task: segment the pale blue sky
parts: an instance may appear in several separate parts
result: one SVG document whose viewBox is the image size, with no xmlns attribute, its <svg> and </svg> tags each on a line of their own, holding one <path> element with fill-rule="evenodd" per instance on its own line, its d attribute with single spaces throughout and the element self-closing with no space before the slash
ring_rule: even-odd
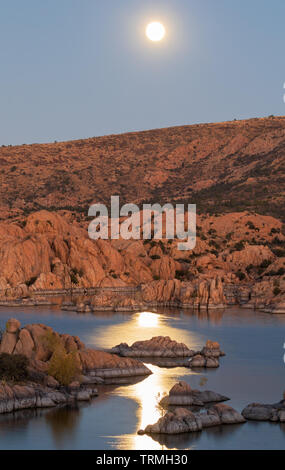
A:
<svg viewBox="0 0 285 470">
<path fill-rule="evenodd" d="M 285 0 L 277 0 L 59 0 L 0 0 L 0 144 L 17 144 L 71 139 L 186 124 L 285 114 L 285 105 L 283 101 L 283 85 L 285 81 L 284 40 Z M 167 35 L 164 41 L 158 44 L 151 43 L 145 38 L 144 30 L 147 23 L 155 18 L 166 25 Z"/>
</svg>

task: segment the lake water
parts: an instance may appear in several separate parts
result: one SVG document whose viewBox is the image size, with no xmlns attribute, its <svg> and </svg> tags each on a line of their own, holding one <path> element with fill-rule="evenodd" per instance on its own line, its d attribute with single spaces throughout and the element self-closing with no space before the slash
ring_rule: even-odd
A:
<svg viewBox="0 0 285 470">
<path fill-rule="evenodd" d="M 145 312 L 130 314 L 97 313 L 80 315 L 72 312 L 63 312 L 56 308 L 1 308 L 0 310 L 0 327 L 4 328 L 6 320 L 12 317 L 19 319 L 23 325 L 30 323 L 45 323 L 61 333 L 77 335 L 89 346 L 99 348 L 109 348 L 121 342 L 130 343 L 160 335 L 166 335 L 195 349 L 201 348 L 208 339 L 218 341 L 227 355 L 221 359 L 219 369 L 195 372 L 185 368 L 166 369 L 150 365 L 153 375 L 129 385 L 99 387 L 100 396 L 73 409 L 27 410 L 0 416 L 0 449 L 136 449 L 140 450 L 179 449 L 285 449 L 285 424 L 250 422 L 240 425 L 215 427 L 202 432 L 175 436 L 161 436 L 158 441 L 148 436 L 137 436 L 137 430 L 156 421 L 161 413 L 157 407 L 158 397 L 169 390 L 178 380 L 185 380 L 194 388 L 213 390 L 231 398 L 228 404 L 240 411 L 248 404 L 254 402 L 274 403 L 280 400 L 285 389 L 284 345 L 285 341 L 285 315 L 272 315 L 245 309 L 231 308 L 224 311 L 196 313 L 178 310 L 161 309 L 156 312 Z"/>
</svg>

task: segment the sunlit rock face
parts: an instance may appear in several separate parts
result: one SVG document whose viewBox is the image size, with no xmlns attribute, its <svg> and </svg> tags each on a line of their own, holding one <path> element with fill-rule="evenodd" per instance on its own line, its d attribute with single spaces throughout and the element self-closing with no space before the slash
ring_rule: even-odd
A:
<svg viewBox="0 0 285 470">
<path fill-rule="evenodd" d="M 225 424 L 239 424 L 245 422 L 245 418 L 239 413 L 231 407 L 223 404 L 218 404 L 205 410 L 198 412 L 193 412 L 184 408 L 177 408 L 172 412 L 169 411 L 154 424 L 146 426 L 146 428 L 137 432 L 140 434 L 180 434 L 201 431 L 205 428 Z"/>
<path fill-rule="evenodd" d="M 179 361 L 176 366 L 179 364 L 191 368 L 215 368 L 219 367 L 219 358 L 226 354 L 222 351 L 221 351 L 219 343 L 208 340 L 205 347 L 200 351 L 195 351 L 190 349 L 183 343 L 178 343 L 167 336 L 159 336 L 149 339 L 151 340 L 137 341 L 130 346 L 126 343 L 122 343 L 114 347 L 110 351 L 111 353 L 126 357 L 149 358 L 158 359 L 160 360 L 155 362 L 162 367 L 164 366 L 175 367 L 175 362 L 163 361 L 164 358 L 175 359 L 182 358 L 186 358 L 182 364 Z"/>
<path fill-rule="evenodd" d="M 74 353 L 74 361 L 76 361 L 79 369 L 84 373 L 93 373 L 92 376 L 105 378 L 141 376 L 149 375 L 151 372 L 145 365 L 136 359 L 128 358 L 124 358 L 102 351 L 87 349 L 77 336 L 72 336 L 55 332 L 51 327 L 40 324 L 27 325 L 21 329 L 19 320 L 14 319 L 10 319 L 7 323 L 0 346 L 0 353 L 17 354 L 23 354 L 29 359 L 31 367 L 37 371 L 46 372 L 54 351 L 52 346 L 55 342 L 59 343 L 63 346 L 66 353 Z"/>
<path fill-rule="evenodd" d="M 208 403 L 221 402 L 229 400 L 229 398 L 212 391 L 201 391 L 192 389 L 186 382 L 182 381 L 174 385 L 167 396 L 163 397 L 160 402 L 161 406 L 165 407 L 172 406 L 202 406 Z"/>
<path fill-rule="evenodd" d="M 271 217 L 254 215 L 243 212 L 216 216 L 197 216 L 197 241 L 195 249 L 188 252 L 179 252 L 177 239 L 171 240 L 92 240 L 88 238 L 87 224 L 66 211 L 61 213 L 42 210 L 20 220 L 0 223 L 0 299 L 28 298 L 38 291 L 68 291 L 72 289 L 96 287 L 117 289 L 132 286 L 141 286 L 141 293 L 134 301 L 127 295 L 125 300 L 98 297 L 91 300 L 91 311 L 99 308 L 130 311 L 145 307 L 159 306 L 176 307 L 205 310 L 224 308 L 229 303 L 246 303 L 255 308 L 266 308 L 274 312 L 278 303 L 277 313 L 283 312 L 285 286 L 284 273 L 284 236 L 281 222 Z M 233 286 L 233 292 L 229 293 L 229 286 Z"/>
<path fill-rule="evenodd" d="M 133 345 L 129 346 L 125 343 L 119 345 L 114 347 L 111 351 L 113 353 L 119 354 L 125 357 L 166 357 L 170 358 L 185 357 L 190 357 L 194 355 L 194 351 L 191 351 L 186 345 L 182 343 L 178 343 L 169 337 L 158 336 L 146 341 L 136 341 Z"/>
</svg>

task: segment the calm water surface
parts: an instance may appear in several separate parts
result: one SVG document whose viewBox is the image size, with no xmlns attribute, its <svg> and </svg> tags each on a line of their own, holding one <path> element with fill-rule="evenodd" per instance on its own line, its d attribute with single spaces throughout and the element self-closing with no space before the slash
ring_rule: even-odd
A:
<svg viewBox="0 0 285 470">
<path fill-rule="evenodd" d="M 250 402 L 274 403 L 280 400 L 285 389 L 285 365 L 283 360 L 285 337 L 285 315 L 273 315 L 236 308 L 206 313 L 195 313 L 177 310 L 162 310 L 130 314 L 97 313 L 80 315 L 72 312 L 63 312 L 55 308 L 0 308 L 0 327 L 4 328 L 6 320 L 12 317 L 18 318 L 23 325 L 30 323 L 45 323 L 60 332 L 79 336 L 89 347 L 109 348 L 121 342 L 130 343 L 160 335 L 166 335 L 195 349 L 201 348 L 207 339 L 219 341 L 227 355 L 223 358 L 219 369 L 194 372 L 185 368 L 164 369 L 150 364 L 153 375 L 129 385 L 99 387 L 100 395 L 89 404 L 83 404 L 74 409 L 27 410 L 7 415 L 0 415 L 0 449 L 154 449 L 285 449 L 285 425 L 249 422 L 243 425 L 223 426 L 205 430 L 201 433 L 155 438 L 137 435 L 137 430 L 156 421 L 161 416 L 157 404 L 160 396 L 167 391 L 179 380 L 185 380 L 193 387 L 212 390 L 231 397 L 229 404 L 239 411 Z"/>
</svg>

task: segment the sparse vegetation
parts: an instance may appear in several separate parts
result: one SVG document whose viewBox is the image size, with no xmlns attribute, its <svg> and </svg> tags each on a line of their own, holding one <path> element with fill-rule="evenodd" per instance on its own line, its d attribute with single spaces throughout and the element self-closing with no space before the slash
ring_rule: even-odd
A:
<svg viewBox="0 0 285 470">
<path fill-rule="evenodd" d="M 48 374 L 55 378 L 60 384 L 66 386 L 68 385 L 79 376 L 80 372 L 78 361 L 75 352 L 67 352 L 59 337 L 54 333 L 49 331 L 43 336 L 43 341 L 48 349 L 51 353 L 51 357 L 49 363 Z"/>
<path fill-rule="evenodd" d="M 0 379 L 8 380 L 17 382 L 26 380 L 28 376 L 27 365 L 28 367 L 28 359 L 23 355 L 15 355 L 4 353 L 0 353 Z"/>
</svg>

